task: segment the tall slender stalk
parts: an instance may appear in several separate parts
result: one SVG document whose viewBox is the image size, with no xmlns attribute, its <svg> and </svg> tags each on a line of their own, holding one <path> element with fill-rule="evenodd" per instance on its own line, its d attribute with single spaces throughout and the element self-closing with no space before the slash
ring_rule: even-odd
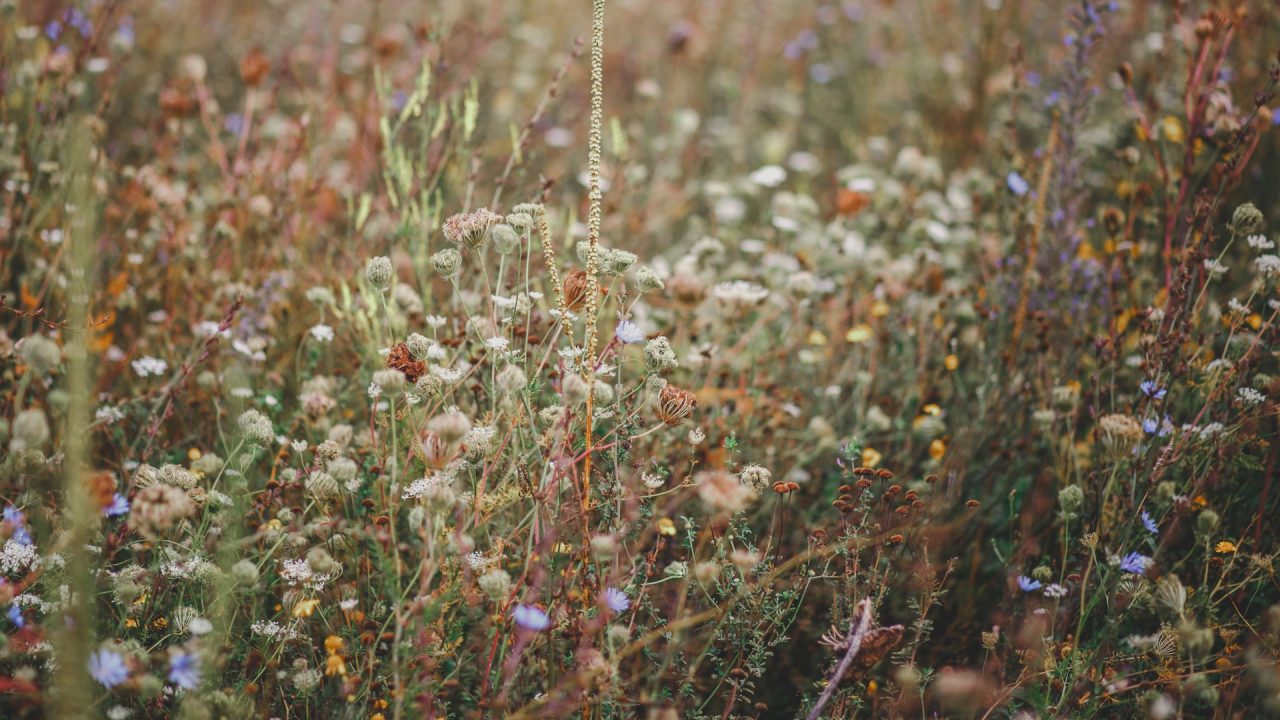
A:
<svg viewBox="0 0 1280 720">
<path fill-rule="evenodd" d="M 92 386 L 88 353 L 88 339 L 97 207 L 92 186 L 94 155 L 89 124 L 82 120 L 73 130 L 66 152 L 67 176 L 69 180 L 67 226 L 68 305 L 64 339 L 68 359 L 67 376 L 68 403 L 64 438 L 63 485 L 62 500 L 67 531 L 63 548 L 70 590 L 64 616 L 53 639 L 58 660 L 53 717 L 78 717 L 88 705 L 91 693 L 87 667 L 90 643 L 94 633 L 93 601 L 94 595 L 85 547 L 90 540 L 97 515 L 92 493 L 86 492 L 91 471 L 89 433 Z"/>
<path fill-rule="evenodd" d="M 600 186 L 601 143 L 603 116 L 603 57 L 605 0 L 593 0 L 593 28 L 591 54 L 591 107 L 588 146 L 588 160 L 590 180 L 588 222 L 588 259 L 587 264 L 588 282 L 586 304 L 586 378 L 589 389 L 586 402 L 584 463 L 582 487 L 582 500 L 584 512 L 590 505 L 590 479 L 592 464 L 592 451 L 594 378 L 598 340 L 597 330 L 600 294 L 598 248 L 602 216 L 602 193 Z"/>
</svg>

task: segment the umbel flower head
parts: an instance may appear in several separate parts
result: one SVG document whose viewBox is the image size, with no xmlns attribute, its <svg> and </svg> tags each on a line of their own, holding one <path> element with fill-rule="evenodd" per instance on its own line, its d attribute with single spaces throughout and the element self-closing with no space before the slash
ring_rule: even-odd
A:
<svg viewBox="0 0 1280 720">
<path fill-rule="evenodd" d="M 501 217 L 485 208 L 481 208 L 472 212 L 456 214 L 446 219 L 443 228 L 443 232 L 447 240 L 453 244 L 474 249 L 479 247 L 484 241 L 491 226 L 503 219 Z"/>
<path fill-rule="evenodd" d="M 722 470 L 713 470 L 700 473 L 695 478 L 698 495 L 705 503 L 715 509 L 730 512 L 737 512 L 745 509 L 757 496 L 755 490 L 742 482 L 735 476 Z"/>
<path fill-rule="evenodd" d="M 195 512 L 195 507 L 185 492 L 176 487 L 166 484 L 157 484 L 142 489 L 135 498 L 130 514 L 129 525 L 145 538 L 154 539 Z"/>
</svg>

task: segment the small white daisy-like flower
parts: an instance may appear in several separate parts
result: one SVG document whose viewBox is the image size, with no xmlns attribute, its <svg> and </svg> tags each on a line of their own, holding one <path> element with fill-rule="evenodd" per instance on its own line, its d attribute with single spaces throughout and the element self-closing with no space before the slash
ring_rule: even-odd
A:
<svg viewBox="0 0 1280 720">
<path fill-rule="evenodd" d="M 515 307 L 517 303 L 516 299 L 497 295 L 493 295 L 491 298 L 495 306 L 501 309 L 510 309 Z"/>
<path fill-rule="evenodd" d="M 777 165 L 765 165 L 750 173 L 749 178 L 751 182 L 762 187 L 773 188 L 782 184 L 787 179 L 787 173 L 785 169 Z"/>
<path fill-rule="evenodd" d="M 335 336 L 333 328 L 325 324 L 316 324 L 309 329 L 310 334 L 317 342 L 328 343 L 332 341 Z"/>
<path fill-rule="evenodd" d="M 1231 311 L 1239 313 L 1248 313 L 1248 308 L 1237 299 L 1233 297 L 1228 301 L 1228 306 Z"/>
<path fill-rule="evenodd" d="M 722 302 L 728 304 L 744 306 L 756 305 L 766 299 L 769 295 L 769 290 L 763 286 L 749 281 L 737 280 L 718 283 L 711 289 L 711 295 Z"/>
<path fill-rule="evenodd" d="M 665 484 L 665 478 L 658 474 L 654 473 L 642 473 L 641 477 L 641 481 L 649 490 L 655 490 L 661 487 Z"/>
<path fill-rule="evenodd" d="M 125 415 L 122 411 L 115 407 L 109 406 L 104 406 L 97 409 L 95 413 L 95 419 L 106 424 L 111 424 L 120 420 L 124 419 Z"/>
<path fill-rule="evenodd" d="M 266 360 L 266 356 L 264 351 L 260 349 L 256 350 L 243 340 L 237 339 L 232 342 L 233 349 L 254 361 L 261 362 Z"/>
<path fill-rule="evenodd" d="M 371 382 L 367 390 L 368 396 L 372 399 L 376 399 L 380 397 L 382 393 L 382 387 L 376 383 Z"/>
<path fill-rule="evenodd" d="M 208 338 L 217 335 L 227 336 L 229 331 L 220 331 L 220 323 L 213 321 L 202 321 L 195 324 L 194 331 L 197 336 L 204 338 Z"/>
<path fill-rule="evenodd" d="M 484 340 L 485 347 L 490 350 L 499 351 L 507 349 L 511 343 L 506 337 L 492 337 Z"/>
<path fill-rule="evenodd" d="M 1280 256 L 1272 254 L 1260 255 L 1255 261 L 1255 265 L 1262 276 L 1267 278 L 1280 276 Z"/>
<path fill-rule="evenodd" d="M 444 382 L 451 385 L 460 382 L 465 375 L 465 370 L 454 368 L 448 368 L 441 366 L 432 366 L 430 369 L 431 374 L 439 378 Z"/>
<path fill-rule="evenodd" d="M 573 346 L 557 351 L 561 358 L 567 361 L 572 362 L 576 361 L 585 354 L 585 349 L 577 346 Z"/>
<path fill-rule="evenodd" d="M 1267 250 L 1275 248 L 1275 244 L 1263 235 L 1259 234 L 1247 237 L 1247 243 L 1251 248 L 1261 250 Z"/>
<path fill-rule="evenodd" d="M 1237 392 L 1237 396 L 1240 401 L 1246 405 L 1251 406 L 1256 406 L 1262 404 L 1266 399 L 1265 394 L 1251 387 L 1240 387 Z"/>
<path fill-rule="evenodd" d="M 1061 598 L 1068 594 L 1068 590 L 1064 586 L 1054 583 L 1044 588 L 1043 592 L 1044 596 L 1051 598 Z"/>
<path fill-rule="evenodd" d="M 160 376 L 164 374 L 168 368 L 167 364 L 164 360 L 149 356 L 132 361 L 131 366 L 134 371 L 139 377 Z"/>
<path fill-rule="evenodd" d="M 617 325 L 615 331 L 615 335 L 620 343 L 627 344 L 632 344 L 644 342 L 646 338 L 645 334 L 637 324 L 628 320 L 621 320 Z"/>
<path fill-rule="evenodd" d="M 253 392 L 251 388 L 247 387 L 237 387 L 231 389 L 230 394 L 234 397 L 241 399 L 247 399 L 253 397 Z"/>
<path fill-rule="evenodd" d="M 347 611 L 353 610 L 358 604 L 358 600 L 354 598 L 348 598 L 350 599 L 345 599 L 339 602 L 340 609 Z"/>
<path fill-rule="evenodd" d="M 446 324 L 447 320 L 444 317 L 436 315 L 429 315 L 424 319 L 428 325 L 433 328 L 439 328 Z"/>
<path fill-rule="evenodd" d="M 1231 360 L 1224 358 L 1217 358 L 1206 365 L 1206 371 L 1211 373 L 1229 369 L 1233 364 Z"/>
<path fill-rule="evenodd" d="M 1204 266 L 1207 272 L 1213 277 L 1219 277 L 1227 272 L 1228 268 L 1227 266 L 1217 259 L 1208 258 L 1204 260 Z"/>
</svg>

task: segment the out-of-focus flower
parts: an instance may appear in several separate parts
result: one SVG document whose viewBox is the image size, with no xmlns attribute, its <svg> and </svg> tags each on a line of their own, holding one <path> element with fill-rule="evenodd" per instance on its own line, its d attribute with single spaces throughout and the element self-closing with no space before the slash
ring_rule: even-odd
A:
<svg viewBox="0 0 1280 720">
<path fill-rule="evenodd" d="M 1029 190 L 1029 183 L 1016 171 L 1010 171 L 1006 178 L 1006 184 L 1009 190 L 1018 196 L 1024 196 Z"/>
<path fill-rule="evenodd" d="M 550 619 L 546 612 L 534 606 L 519 604 L 512 610 L 512 616 L 517 626 L 523 629 L 536 632 L 544 630 L 550 626 Z"/>
<path fill-rule="evenodd" d="M 185 651 L 176 651 L 171 654 L 167 677 L 169 681 L 182 688 L 188 690 L 196 689 L 200 682 L 200 661 L 197 654 Z"/>
<path fill-rule="evenodd" d="M 111 503 L 103 509 L 103 514 L 109 517 L 115 517 L 127 514 L 130 510 L 130 505 L 126 497 L 118 492 L 113 495 Z"/>
<path fill-rule="evenodd" d="M 96 651 L 89 656 L 88 669 L 91 677 L 106 688 L 110 689 L 126 681 L 129 676 L 129 671 L 123 656 L 116 652 L 104 648 Z"/>
</svg>

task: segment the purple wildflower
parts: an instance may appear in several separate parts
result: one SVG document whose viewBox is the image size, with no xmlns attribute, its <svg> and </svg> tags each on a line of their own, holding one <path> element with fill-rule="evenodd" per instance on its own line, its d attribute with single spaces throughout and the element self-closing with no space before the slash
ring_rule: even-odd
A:
<svg viewBox="0 0 1280 720">
<path fill-rule="evenodd" d="M 546 612 L 534 606 L 521 604 L 516 606 L 512 612 L 512 616 L 516 624 L 522 629 L 534 631 L 541 631 L 550 626 L 550 619 Z"/>
<path fill-rule="evenodd" d="M 180 651 L 171 654 L 170 661 L 170 667 L 167 677 L 169 681 L 184 689 L 191 690 L 196 688 L 200 682 L 200 659 L 195 653 Z"/>
<path fill-rule="evenodd" d="M 1141 520 L 1144 527 L 1147 531 L 1153 534 L 1157 534 L 1159 530 L 1157 524 L 1146 510 L 1141 511 Z"/>
<path fill-rule="evenodd" d="M 1140 575 L 1144 573 L 1152 561 L 1152 558 L 1136 552 L 1131 552 L 1122 559 L 1119 565 L 1121 570 L 1128 573 Z"/>
<path fill-rule="evenodd" d="M 615 335 L 619 342 L 626 344 L 631 344 L 640 343 L 645 341 L 645 334 L 637 324 L 628 320 L 621 320 L 617 325 L 615 331 Z"/>
<path fill-rule="evenodd" d="M 1020 589 L 1024 592 L 1031 592 L 1042 587 L 1042 583 L 1039 581 L 1024 575 L 1017 576 L 1017 582 Z"/>
<path fill-rule="evenodd" d="M 1144 395 L 1155 400 L 1161 400 L 1165 397 L 1167 390 L 1158 386 L 1154 380 L 1145 380 L 1140 383 L 1140 388 Z"/>
<path fill-rule="evenodd" d="M 111 517 L 121 516 L 127 514 L 130 510 L 130 504 L 127 499 L 122 494 L 117 492 L 113 497 L 112 503 L 103 510 L 104 515 Z"/>
<path fill-rule="evenodd" d="M 26 625 L 25 618 L 18 604 L 16 602 L 10 604 L 7 613 L 8 618 L 16 627 L 20 629 Z"/>
<path fill-rule="evenodd" d="M 1021 176 L 1017 171 L 1010 171 L 1006 179 L 1007 188 L 1017 196 L 1024 196 L 1029 190 L 1029 184 L 1026 179 Z"/>
<path fill-rule="evenodd" d="M 126 681 L 129 675 L 129 671 L 121 654 L 105 649 L 100 649 L 90 655 L 88 669 L 92 678 L 107 688 L 112 688 Z"/>
<path fill-rule="evenodd" d="M 628 596 L 622 591 L 613 587 L 608 587 L 603 593 L 603 599 L 607 607 L 614 613 L 620 613 L 629 609 L 631 602 Z"/>
</svg>

